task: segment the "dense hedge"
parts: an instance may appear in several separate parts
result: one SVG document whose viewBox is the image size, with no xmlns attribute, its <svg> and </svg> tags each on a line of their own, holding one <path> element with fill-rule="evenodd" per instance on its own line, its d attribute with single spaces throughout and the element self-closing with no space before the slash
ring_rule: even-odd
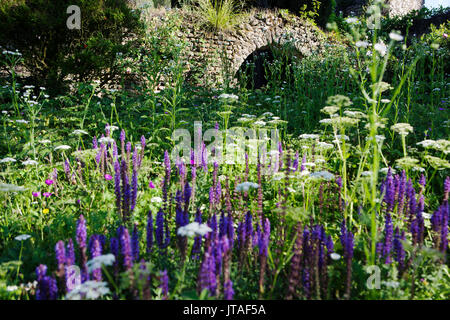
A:
<svg viewBox="0 0 450 320">
<path fill-rule="evenodd" d="M 25 66 L 33 76 L 35 81 L 59 91 L 64 88 L 64 78 L 69 75 L 80 81 L 87 81 L 98 77 L 105 82 L 117 75 L 119 71 L 116 61 L 118 52 L 127 52 L 133 42 L 127 40 L 134 34 L 140 33 L 142 29 L 138 13 L 128 8 L 126 0 L 19 0 L 1 1 L 0 8 L 0 46 L 10 50 L 18 50 L 23 54 Z M 78 5 L 81 10 L 81 29 L 69 29 L 66 23 L 71 14 L 67 14 L 67 8 L 71 5 Z"/>
</svg>

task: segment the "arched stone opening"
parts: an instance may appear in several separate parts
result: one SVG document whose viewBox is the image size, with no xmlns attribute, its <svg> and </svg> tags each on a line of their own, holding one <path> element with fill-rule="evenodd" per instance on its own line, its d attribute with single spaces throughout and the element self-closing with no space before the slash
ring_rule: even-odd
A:
<svg viewBox="0 0 450 320">
<path fill-rule="evenodd" d="M 249 54 L 241 64 L 235 74 L 235 78 L 240 85 L 249 89 L 259 89 L 265 86 L 269 83 L 269 77 L 274 76 L 276 71 L 279 82 L 287 82 L 292 80 L 292 60 L 301 58 L 303 56 L 294 47 L 277 43 L 273 43 L 259 48 Z"/>
</svg>

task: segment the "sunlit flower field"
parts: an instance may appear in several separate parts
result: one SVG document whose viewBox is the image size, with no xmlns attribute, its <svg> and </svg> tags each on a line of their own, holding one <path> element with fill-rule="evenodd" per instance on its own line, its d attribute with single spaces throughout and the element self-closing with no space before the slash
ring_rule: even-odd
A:
<svg viewBox="0 0 450 320">
<path fill-rule="evenodd" d="M 130 90 L 122 86 L 105 87 L 96 82 L 71 82 L 71 93 L 51 95 L 49 88 L 24 82 L 16 72 L 24 58 L 19 51 L 1 48 L 0 60 L 10 76 L 0 79 L 0 285 L 0 299 L 74 300 L 85 299 L 328 299 L 448 299 L 450 295 L 449 251 L 450 135 L 449 24 L 434 27 L 431 33 L 415 38 L 398 32 L 367 28 L 366 22 L 381 14 L 375 5 L 364 17 L 344 19 L 341 26 L 329 24 L 328 33 L 337 39 L 322 53 L 299 59 L 288 57 L 289 51 L 273 48 L 274 60 L 265 64 L 267 85 L 257 89 L 241 77 L 234 86 L 192 86 L 182 75 L 185 65 L 177 56 L 185 43 L 172 35 L 173 24 L 146 35 L 152 62 L 118 55 L 126 72 L 140 72 L 147 81 Z M 161 72 L 170 84 L 160 90 L 154 90 Z M 172 56 L 169 64 L 162 55 Z"/>
</svg>

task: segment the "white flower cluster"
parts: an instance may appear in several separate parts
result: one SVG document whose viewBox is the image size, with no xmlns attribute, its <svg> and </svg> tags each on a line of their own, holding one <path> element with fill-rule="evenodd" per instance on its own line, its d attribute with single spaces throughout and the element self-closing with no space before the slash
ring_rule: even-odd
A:
<svg viewBox="0 0 450 320">
<path fill-rule="evenodd" d="M 250 189 L 255 189 L 259 187 L 260 186 L 256 183 L 250 182 L 243 182 L 245 183 L 241 183 L 236 186 L 236 191 L 241 192 L 246 192 Z"/>
<path fill-rule="evenodd" d="M 101 268 L 102 265 L 107 266 L 111 266 L 115 261 L 115 256 L 112 254 L 104 254 L 106 255 L 101 255 L 94 258 L 90 260 L 86 263 L 87 269 L 88 267 L 88 272 L 92 272 L 94 270 Z"/>
<path fill-rule="evenodd" d="M 334 174 L 331 173 L 327 171 L 318 171 L 316 172 L 310 173 L 310 177 L 314 179 L 323 179 L 329 181 L 335 178 Z"/>
<path fill-rule="evenodd" d="M 27 190 L 24 187 L 11 184 L 0 183 L 0 192 L 18 192 Z"/>
<path fill-rule="evenodd" d="M 65 298 L 68 300 L 83 300 L 85 299 L 90 300 L 94 300 L 99 298 L 111 292 L 107 286 L 107 282 L 102 282 L 94 281 L 90 280 L 83 283 L 75 288 L 67 294 Z"/>
<path fill-rule="evenodd" d="M 240 98 L 236 95 L 232 94 L 223 93 L 217 98 L 221 99 L 225 99 L 236 100 L 236 101 Z"/>
<path fill-rule="evenodd" d="M 179 228 L 177 232 L 178 235 L 183 236 L 191 237 L 202 236 L 206 235 L 207 233 L 213 231 L 210 227 L 205 224 L 200 224 L 197 222 L 193 222 L 189 224 Z"/>
</svg>

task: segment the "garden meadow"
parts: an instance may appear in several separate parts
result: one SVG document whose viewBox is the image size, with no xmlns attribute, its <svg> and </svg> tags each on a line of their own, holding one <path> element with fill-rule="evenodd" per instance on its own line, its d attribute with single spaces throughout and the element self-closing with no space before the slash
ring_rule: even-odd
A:
<svg viewBox="0 0 450 320">
<path fill-rule="evenodd" d="M 194 14 L 194 3 L 166 11 L 167 22 L 154 29 L 139 18 L 153 9 L 142 7 L 130 13 L 143 21 L 142 47 L 114 48 L 112 68 L 119 74 L 139 74 L 144 80 L 132 85 L 122 83 L 109 87 L 97 79 L 65 78 L 39 83 L 28 83 L 19 71 L 30 56 L 14 48 L 0 48 L 0 60 L 7 75 L 0 78 L 0 203 L 0 299 L 48 300 L 115 299 L 159 300 L 208 299 L 382 300 L 387 299 L 450 299 L 449 247 L 450 139 L 449 22 L 432 27 L 426 34 L 415 36 L 408 33 L 413 13 L 405 18 L 389 18 L 382 15 L 383 1 L 374 1 L 360 17 L 336 15 L 320 30 L 331 40 L 323 52 L 300 58 L 293 57 L 287 45 L 271 47 L 271 58 L 263 63 L 265 86 L 257 87 L 252 80 L 255 61 L 247 61 L 239 76 L 225 75 L 229 80 L 215 86 L 192 84 L 184 76 L 187 67 L 182 55 L 186 43 L 176 35 L 185 17 Z M 197 3 L 210 26 L 232 28 L 234 21 L 246 14 L 224 0 L 218 8 L 206 0 Z M 81 56 L 60 68 L 85 68 L 83 57 L 102 65 L 97 53 L 88 51 L 98 38 L 80 44 Z M 56 92 L 56 83 L 67 85 L 68 90 Z M 421 10 L 422 15 L 433 15 L 437 11 Z"/>
</svg>

